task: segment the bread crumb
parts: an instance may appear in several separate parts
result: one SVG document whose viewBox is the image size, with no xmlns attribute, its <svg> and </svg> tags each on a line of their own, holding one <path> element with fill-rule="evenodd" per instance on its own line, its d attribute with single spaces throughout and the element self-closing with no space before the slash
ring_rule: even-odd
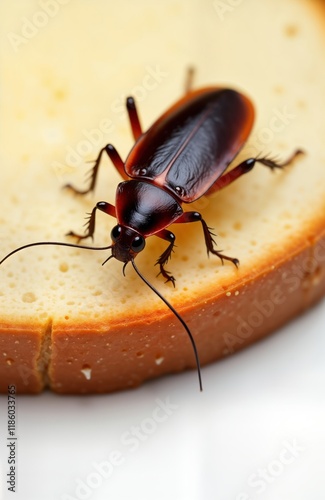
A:
<svg viewBox="0 0 325 500">
<path fill-rule="evenodd" d="M 86 380 L 90 380 L 91 378 L 91 372 L 92 372 L 91 368 L 87 365 L 86 365 L 81 369 L 81 373 L 85 376 Z"/>
<path fill-rule="evenodd" d="M 156 365 L 158 365 L 158 366 L 162 364 L 165 358 L 162 356 L 157 356 L 155 360 Z"/>
</svg>

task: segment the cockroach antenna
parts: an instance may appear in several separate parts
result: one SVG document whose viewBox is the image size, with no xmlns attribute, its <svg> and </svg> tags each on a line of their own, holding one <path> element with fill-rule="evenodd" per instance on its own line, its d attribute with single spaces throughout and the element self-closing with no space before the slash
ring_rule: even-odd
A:
<svg viewBox="0 0 325 500">
<path fill-rule="evenodd" d="M 160 298 L 171 311 L 179 321 L 182 325 L 186 331 L 191 341 L 195 356 L 198 376 L 199 382 L 200 391 L 202 392 L 203 388 L 202 383 L 200 362 L 196 345 L 194 338 L 190 330 L 185 322 L 179 314 L 174 308 L 167 300 L 142 274 L 139 270 L 135 263 L 133 259 L 130 260 L 134 269 L 143 282 Z"/>
<path fill-rule="evenodd" d="M 159 291 L 148 281 L 135 264 L 134 259 L 131 259 L 132 266 L 139 277 L 165 304 L 180 322 L 186 331 L 191 341 L 195 356 L 200 390 L 201 391 L 203 390 L 202 383 L 200 363 L 196 345 L 192 334 L 186 323 L 175 309 Z M 38 242 L 27 244 L 17 248 L 6 255 L 0 262 L 0 266 L 11 256 L 25 249 L 38 246 L 62 246 L 87 250 L 104 251 L 112 248 L 112 245 L 101 247 L 94 247 L 76 244 L 62 242 L 48 241 L 44 242 Z M 125 277 L 125 268 L 128 263 L 127 261 L 123 266 L 123 274 Z M 110 255 L 103 263 L 104 264 L 114 256 Z"/>
<path fill-rule="evenodd" d="M 56 242 L 48 241 L 50 242 L 45 241 L 47 242 L 38 242 L 27 244 L 17 248 L 9 253 L 0 261 L 0 265 L 4 263 L 8 258 L 22 250 L 32 247 L 39 246 L 43 246 L 47 245 L 58 246 L 70 247 L 75 248 L 89 250 L 98 250 L 98 251 L 111 249 L 112 248 L 111 244 L 110 246 L 100 247 L 94 247 L 75 244 L 62 242 Z"/>
</svg>

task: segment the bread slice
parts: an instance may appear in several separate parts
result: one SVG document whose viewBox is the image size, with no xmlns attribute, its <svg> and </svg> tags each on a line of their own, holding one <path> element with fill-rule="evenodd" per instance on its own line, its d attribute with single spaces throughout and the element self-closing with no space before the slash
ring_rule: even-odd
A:
<svg viewBox="0 0 325 500">
<path fill-rule="evenodd" d="M 241 260 L 239 269 L 214 257 L 207 258 L 201 227 L 195 224 L 173 226 L 177 247 L 167 267 L 176 276 L 176 289 L 157 278 L 154 263 L 167 245 L 157 237 L 148 238 L 146 249 L 136 258 L 139 269 L 179 312 L 193 333 L 202 365 L 221 359 L 270 333 L 320 299 L 325 294 L 325 169 L 324 138 L 325 76 L 321 70 L 325 46 L 323 2 L 270 0 L 233 4 L 216 2 L 201 3 L 199 9 L 187 2 L 169 0 L 158 7 L 128 5 L 128 16 L 117 6 L 98 1 L 96 10 L 86 3 L 62 5 L 44 29 L 36 24 L 37 14 L 23 11 L 21 6 L 1 7 L 0 17 L 8 42 L 2 54 L 1 130 L 1 258 L 16 247 L 36 241 L 71 241 L 63 235 L 70 230 L 81 231 L 84 217 L 99 199 L 114 203 L 116 184 L 121 180 L 108 160 L 104 159 L 95 196 L 76 197 L 60 188 L 68 182 L 81 186 L 87 160 L 93 159 L 104 144 L 112 141 L 124 159 L 133 142 L 124 110 L 125 95 L 134 94 L 145 129 L 181 95 L 186 65 L 191 62 L 196 68 L 197 86 L 220 85 L 242 90 L 253 99 L 257 114 L 253 134 L 233 165 L 253 155 L 271 153 L 284 159 L 299 147 L 307 152 L 284 171 L 271 172 L 261 165 L 226 189 L 210 197 L 205 196 L 186 208 L 199 211 L 217 234 L 218 249 Z M 123 277 L 121 263 L 113 259 L 101 266 L 110 253 L 60 247 L 33 247 L 10 257 L 0 268 L 0 391 L 6 393 L 8 384 L 15 384 L 19 393 L 37 393 L 47 386 L 59 393 L 99 393 L 134 387 L 151 378 L 196 367 L 193 349 L 184 329 L 163 303 L 140 281 L 129 264 Z M 99 214 L 94 246 L 108 245 L 114 220 Z M 34 26 L 34 37 L 31 28 L 19 22 L 25 16 Z"/>
</svg>

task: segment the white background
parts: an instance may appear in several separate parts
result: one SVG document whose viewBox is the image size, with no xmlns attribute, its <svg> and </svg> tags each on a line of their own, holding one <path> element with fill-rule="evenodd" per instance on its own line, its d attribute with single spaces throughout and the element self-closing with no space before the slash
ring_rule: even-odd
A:
<svg viewBox="0 0 325 500">
<path fill-rule="evenodd" d="M 238 500 L 321 499 L 325 489 L 324 464 L 325 442 L 325 367 L 325 301 L 315 307 L 273 335 L 237 354 L 203 369 L 204 393 L 199 393 L 195 371 L 150 382 L 135 390 L 108 395 L 75 397 L 55 395 L 47 392 L 38 396 L 17 396 L 18 477 L 16 494 L 6 491 L 5 476 L 7 471 L 6 424 L 6 396 L 1 396 L 0 418 L 1 494 L 3 499 L 28 500 L 114 499 L 169 500 Z M 169 409 L 156 409 L 162 403 L 169 402 Z M 113 457 L 113 464 L 108 472 L 108 463 Z M 102 475 L 95 470 L 101 467 Z"/>
</svg>

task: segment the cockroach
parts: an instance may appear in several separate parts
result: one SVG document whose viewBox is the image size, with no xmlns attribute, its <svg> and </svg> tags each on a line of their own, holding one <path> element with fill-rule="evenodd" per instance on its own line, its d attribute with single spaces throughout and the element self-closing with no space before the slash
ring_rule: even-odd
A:
<svg viewBox="0 0 325 500">
<path fill-rule="evenodd" d="M 91 212 L 83 236 L 72 231 L 66 235 L 76 237 L 79 242 L 94 235 L 96 211 L 99 210 L 117 219 L 117 224 L 111 231 L 112 244 L 105 247 L 94 247 L 62 242 L 40 242 L 28 244 L 14 250 L 1 260 L 0 265 L 9 257 L 20 250 L 37 245 L 57 245 L 95 250 L 111 250 L 111 254 L 103 263 L 114 257 L 124 263 L 123 270 L 125 276 L 125 266 L 130 262 L 138 275 L 151 290 L 163 301 L 184 327 L 192 344 L 196 361 L 200 390 L 202 386 L 200 363 L 197 349 L 192 333 L 177 311 L 143 275 L 135 264 L 135 258 L 145 247 L 146 238 L 154 235 L 168 242 L 168 246 L 156 261 L 160 273 L 165 280 L 175 286 L 175 278 L 165 267 L 174 249 L 175 235 L 166 228 L 172 224 L 199 222 L 202 227 L 207 253 L 217 255 L 223 264 L 226 259 L 238 267 L 239 259 L 225 255 L 214 248 L 214 235 L 198 211 L 183 211 L 182 203 L 188 204 L 227 186 L 241 176 L 251 171 L 255 164 L 259 163 L 273 170 L 285 168 L 302 151 L 298 149 L 282 164 L 269 157 L 250 157 L 225 174 L 226 169 L 243 147 L 251 131 L 254 120 L 254 108 L 250 99 L 232 88 L 208 87 L 197 90 L 191 90 L 191 75 L 189 75 L 184 96 L 162 114 L 147 131 L 143 133 L 134 98 L 127 97 L 126 107 L 135 143 L 124 163 L 113 144 L 108 144 L 100 150 L 91 172 L 90 182 L 86 189 L 80 190 L 69 184 L 64 187 L 79 195 L 85 195 L 95 189 L 100 163 L 103 155 L 107 154 L 124 181 L 117 185 L 115 206 L 105 201 L 98 202 Z"/>
</svg>

